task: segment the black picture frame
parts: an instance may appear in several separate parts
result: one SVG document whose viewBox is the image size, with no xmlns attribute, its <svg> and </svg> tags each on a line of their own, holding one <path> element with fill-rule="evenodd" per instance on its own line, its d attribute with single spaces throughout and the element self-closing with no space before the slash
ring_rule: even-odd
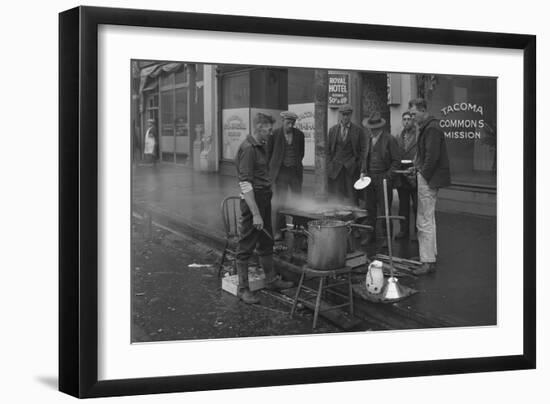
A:
<svg viewBox="0 0 550 404">
<path fill-rule="evenodd" d="M 536 154 L 536 36 L 526 35 L 312 21 L 144 10 L 78 7 L 59 14 L 59 314 L 59 391 L 81 398 L 283 385 L 494 371 L 536 368 Z M 267 34 L 447 45 L 518 49 L 523 51 L 523 117 L 524 176 L 523 199 L 523 351 L 521 355 L 425 361 L 291 369 L 98 381 L 98 137 L 98 28 L 100 24 Z"/>
</svg>

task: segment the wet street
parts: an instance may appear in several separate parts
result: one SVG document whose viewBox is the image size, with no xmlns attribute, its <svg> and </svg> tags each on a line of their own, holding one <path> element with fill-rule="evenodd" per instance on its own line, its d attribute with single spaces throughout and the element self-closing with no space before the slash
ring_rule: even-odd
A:
<svg viewBox="0 0 550 404">
<path fill-rule="evenodd" d="M 220 255 L 225 238 L 221 224 L 220 203 L 224 197 L 239 194 L 234 177 L 217 174 L 198 173 L 181 166 L 160 165 L 155 167 L 136 167 L 133 179 L 133 211 L 139 217 L 146 213 L 151 215 L 154 223 L 151 241 L 145 237 L 141 220 L 134 220 L 134 274 L 133 313 L 135 326 L 133 336 L 134 341 L 153 341 L 180 339 L 226 338 L 241 336 L 284 335 L 306 334 L 311 332 L 312 312 L 307 309 L 300 310 L 296 319 L 290 319 L 288 300 L 278 299 L 265 292 L 260 293 L 261 305 L 248 306 L 221 289 L 221 282 L 217 277 L 216 261 Z M 418 291 L 400 302 L 390 304 L 371 303 L 356 297 L 356 316 L 360 322 L 356 330 L 399 329 L 468 326 L 492 326 L 497 324 L 496 217 L 437 211 L 436 215 L 438 230 L 438 264 L 436 273 L 416 278 L 401 278 L 401 283 Z M 418 255 L 418 242 L 407 240 L 393 240 L 394 254 L 399 257 L 408 258 Z M 338 325 L 321 316 L 317 331 L 321 333 L 343 331 Z M 379 244 L 365 247 L 368 257 L 372 258 L 376 252 L 386 253 Z M 364 281 L 364 275 L 356 275 L 353 283 Z M 211 266 L 188 267 L 194 263 Z"/>
<path fill-rule="evenodd" d="M 226 291 L 221 290 L 220 281 L 217 277 L 217 267 L 218 255 L 212 250 L 188 238 L 176 235 L 156 227 L 152 228 L 152 237 L 149 241 L 142 220 L 134 219 L 133 232 L 134 254 L 133 271 L 132 312 L 133 320 L 132 341 L 137 342 L 262 336 L 304 334 L 311 333 L 312 313 L 308 310 L 299 310 L 293 319 L 289 315 L 289 305 L 281 302 L 265 293 L 260 293 L 261 302 L 257 305 L 247 305 Z M 316 332 L 327 333 L 340 331 L 340 329 L 320 318 Z M 194 263 L 212 266 L 188 267 Z"/>
</svg>

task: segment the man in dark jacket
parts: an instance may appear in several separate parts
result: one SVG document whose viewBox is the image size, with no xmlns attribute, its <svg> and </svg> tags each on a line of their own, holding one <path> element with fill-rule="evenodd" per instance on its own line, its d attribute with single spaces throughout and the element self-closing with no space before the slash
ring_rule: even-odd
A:
<svg viewBox="0 0 550 404">
<path fill-rule="evenodd" d="M 358 179 L 361 163 L 361 159 L 364 153 L 366 136 L 361 128 L 351 122 L 351 116 L 353 111 L 350 105 L 344 105 L 339 108 L 340 119 L 339 123 L 330 128 L 328 136 L 327 164 L 328 186 L 329 195 L 337 199 L 344 199 L 348 203 L 356 205 L 357 201 L 356 193 L 353 187 L 354 182 Z"/>
<path fill-rule="evenodd" d="M 238 297 L 246 303 L 250 304 L 259 303 L 259 298 L 249 289 L 248 274 L 248 262 L 255 249 L 258 254 L 260 263 L 265 273 L 265 288 L 274 290 L 290 288 L 293 284 L 277 278 L 273 262 L 273 244 L 271 220 L 271 200 L 272 194 L 267 155 L 265 144 L 271 135 L 273 123 L 273 117 L 258 112 L 253 121 L 254 132 L 246 137 L 240 145 L 235 160 L 241 195 L 240 209 L 241 213 L 236 261 L 239 282 L 238 291 Z"/>
<path fill-rule="evenodd" d="M 369 131 L 366 150 L 361 166 L 361 173 L 360 177 L 369 176 L 371 179 L 371 183 L 366 189 L 366 207 L 368 214 L 367 224 L 376 229 L 376 217 L 384 214 L 385 205 L 384 200 L 384 195 L 383 180 L 387 179 L 388 201 L 389 207 L 391 210 L 392 198 L 392 179 L 394 170 L 399 169 L 400 165 L 400 151 L 396 140 L 386 129 L 386 121 L 381 116 L 380 112 L 374 112 L 369 118 L 364 120 L 364 125 Z M 387 244 L 386 238 L 384 238 L 383 245 Z M 382 234 L 386 234 L 385 227 Z M 375 236 L 376 231 L 371 235 Z"/>
<path fill-rule="evenodd" d="M 399 216 L 403 216 L 405 220 L 401 222 L 400 231 L 396 236 L 397 239 L 409 238 L 410 220 L 410 209 L 412 201 L 413 213 L 413 222 L 416 228 L 417 198 L 416 175 L 412 174 L 400 174 L 397 178 L 395 185 L 397 189 L 399 200 Z M 415 159 L 417 146 L 416 131 L 416 127 L 413 122 L 409 111 L 405 111 L 402 115 L 402 120 L 403 128 L 400 134 L 396 137 L 401 153 L 402 167 L 411 166 Z"/>
<path fill-rule="evenodd" d="M 273 223 L 276 241 L 281 238 L 281 228 L 285 228 L 284 218 L 276 212 L 279 208 L 288 202 L 289 193 L 291 197 L 301 194 L 303 177 L 303 167 L 302 162 L 304 155 L 304 133 L 298 129 L 294 127 L 296 121 L 298 117 L 295 113 L 288 111 L 283 111 L 281 115 L 283 123 L 282 127 L 275 129 L 268 141 L 267 147 L 269 162 L 269 171 L 274 187 L 275 194 L 273 214 L 274 213 Z"/>
<path fill-rule="evenodd" d="M 426 101 L 420 98 L 409 101 L 409 111 L 418 128 L 417 147 L 417 153 L 415 163 L 417 174 L 418 200 L 417 223 L 420 261 L 424 264 L 415 273 L 420 275 L 435 271 L 437 251 L 436 236 L 435 208 L 439 188 L 450 185 L 450 174 L 449 163 L 444 134 L 440 128 L 436 119 L 428 114 Z"/>
</svg>

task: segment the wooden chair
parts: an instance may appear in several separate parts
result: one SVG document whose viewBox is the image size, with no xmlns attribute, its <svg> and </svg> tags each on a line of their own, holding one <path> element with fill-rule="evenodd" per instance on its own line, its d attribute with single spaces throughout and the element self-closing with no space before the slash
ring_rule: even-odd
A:
<svg viewBox="0 0 550 404">
<path fill-rule="evenodd" d="M 226 240 L 219 266 L 218 273 L 218 277 L 220 277 L 226 258 L 231 258 L 233 262 L 233 273 L 236 273 L 236 256 L 237 242 L 239 238 L 240 202 L 241 198 L 237 196 L 229 196 L 224 199 L 221 204 L 221 211 L 222 219 Z"/>
</svg>

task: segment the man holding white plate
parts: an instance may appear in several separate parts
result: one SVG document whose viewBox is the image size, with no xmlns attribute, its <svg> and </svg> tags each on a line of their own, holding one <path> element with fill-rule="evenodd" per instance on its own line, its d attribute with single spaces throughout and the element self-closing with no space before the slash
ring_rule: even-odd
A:
<svg viewBox="0 0 550 404">
<path fill-rule="evenodd" d="M 394 171 L 400 167 L 400 151 L 396 139 L 390 134 L 386 128 L 386 121 L 379 112 L 374 112 L 371 116 L 363 120 L 363 124 L 369 131 L 366 150 L 362 161 L 360 178 L 367 176 L 371 176 L 371 183 L 366 189 L 366 207 L 368 216 L 366 224 L 372 226 L 375 230 L 365 242 L 368 243 L 376 234 L 376 217 L 380 215 L 384 215 L 384 197 L 383 180 L 386 179 L 388 188 L 388 203 L 391 208 L 392 200 L 392 178 L 394 175 Z M 387 240 L 385 236 L 383 242 L 383 246 L 387 244 Z M 382 235 L 386 234 L 385 227 Z"/>
</svg>

